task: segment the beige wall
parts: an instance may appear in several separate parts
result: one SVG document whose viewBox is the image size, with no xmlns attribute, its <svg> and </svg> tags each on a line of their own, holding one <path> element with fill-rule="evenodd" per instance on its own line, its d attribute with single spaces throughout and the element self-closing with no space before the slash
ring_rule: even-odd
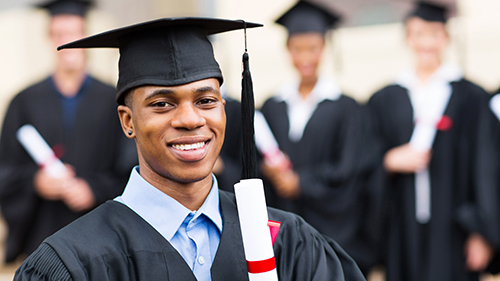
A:
<svg viewBox="0 0 500 281">
<path fill-rule="evenodd" d="M 322 73 L 333 78 L 339 82 L 345 93 L 352 96 L 361 102 L 365 101 L 379 88 L 391 82 L 396 74 L 403 69 L 411 67 L 411 57 L 404 43 L 404 34 L 402 24 L 388 24 L 384 25 L 343 28 L 335 31 L 326 50 Z M 463 66 L 467 77 L 490 91 L 500 86 L 500 50 L 500 18 L 497 14 L 500 9 L 500 0 L 458 0 L 461 18 L 450 21 L 449 28 L 452 38 L 452 42 L 446 55 L 446 60 Z M 265 28 L 249 31 L 249 52 L 251 56 L 251 66 L 256 94 L 257 103 L 261 104 L 280 84 L 294 77 L 295 73 L 290 64 L 284 45 L 286 35 L 284 30 L 272 22 L 296 0 L 276 0 L 272 1 L 258 0 L 251 1 L 235 0 L 217 0 L 217 15 L 221 17 L 238 18 L 264 23 Z M 238 32 L 231 32 L 230 34 L 217 36 L 217 55 L 220 60 L 224 70 L 230 94 L 237 96 L 239 91 L 239 57 L 243 51 L 242 35 Z"/>
<path fill-rule="evenodd" d="M 99 0 L 98 9 L 90 14 L 89 34 L 158 17 L 188 15 L 212 15 L 223 18 L 242 19 L 263 23 L 266 27 L 248 30 L 248 44 L 256 98 L 258 106 L 271 95 L 280 84 L 295 77 L 295 73 L 289 61 L 285 45 L 286 31 L 272 22 L 296 0 L 181 0 Z M 366 101 L 375 90 L 390 82 L 398 71 L 411 65 L 411 58 L 404 44 L 402 28 L 400 24 L 345 28 L 338 29 L 329 38 L 321 73 L 338 81 L 346 93 L 361 101 Z M 0 11 L 0 37 L 3 43 L 0 47 L 0 117 L 13 95 L 26 86 L 42 78 L 50 72 L 54 51 L 45 38 L 47 19 L 46 13 L 27 8 Z M 500 84 L 500 34 L 500 19 L 497 15 L 500 5 L 499 0 L 459 0 L 461 18 L 450 23 L 450 29 L 453 39 L 447 56 L 448 60 L 459 63 L 463 66 L 469 78 L 489 90 L 496 89 Z M 235 31 L 213 36 L 216 55 L 223 69 L 228 91 L 231 96 L 238 97 L 240 92 L 241 58 L 244 49 L 243 32 Z M 100 49 L 89 51 L 89 69 L 93 74 L 114 85 L 117 77 L 117 51 Z"/>
</svg>

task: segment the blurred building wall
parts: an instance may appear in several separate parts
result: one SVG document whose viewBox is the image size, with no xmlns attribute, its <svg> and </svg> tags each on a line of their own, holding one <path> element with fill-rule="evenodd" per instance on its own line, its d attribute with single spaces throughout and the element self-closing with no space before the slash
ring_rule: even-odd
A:
<svg viewBox="0 0 500 281">
<path fill-rule="evenodd" d="M 232 19 L 241 19 L 263 23 L 266 27 L 248 30 L 248 45 L 256 99 L 258 106 L 275 91 L 280 84 L 295 77 L 295 71 L 290 63 L 285 45 L 286 31 L 273 22 L 280 14 L 294 4 L 296 0 L 255 0 L 251 1 L 235 0 L 96 0 L 96 8 L 90 13 L 88 33 L 91 34 L 116 27 L 166 16 L 213 16 Z M 398 22 L 368 26 L 339 28 L 329 36 L 320 73 L 338 81 L 345 93 L 362 102 L 366 101 L 374 91 L 391 82 L 396 74 L 403 69 L 411 66 L 411 57 L 404 43 L 403 27 Z M 50 74 L 55 51 L 46 38 L 47 14 L 30 6 L 43 0 L 0 0 L 0 113 L 0 121 L 12 96 L 25 87 Z M 447 59 L 464 67 L 467 77 L 492 92 L 500 85 L 500 37 L 500 18 L 496 13 L 500 8 L 500 0 L 458 0 L 458 17 L 450 22 L 450 32 L 452 36 L 452 43 L 447 53 Z M 225 86 L 230 96 L 238 98 L 240 93 L 241 57 L 244 50 L 243 32 L 234 31 L 214 36 L 215 54 L 221 65 L 225 78 Z M 89 50 L 89 69 L 92 74 L 111 84 L 115 84 L 117 77 L 117 63 L 118 56 L 116 50 Z"/>
</svg>

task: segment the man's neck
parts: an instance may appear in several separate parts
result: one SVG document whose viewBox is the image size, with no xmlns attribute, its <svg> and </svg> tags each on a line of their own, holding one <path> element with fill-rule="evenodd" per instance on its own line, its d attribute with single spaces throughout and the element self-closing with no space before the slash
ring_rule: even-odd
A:
<svg viewBox="0 0 500 281">
<path fill-rule="evenodd" d="M 84 69 L 68 71 L 57 69 L 53 75 L 53 79 L 56 87 L 59 92 L 64 96 L 69 98 L 76 96 L 80 89 L 86 76 Z"/>
<path fill-rule="evenodd" d="M 193 211 L 197 210 L 202 206 L 211 190 L 213 184 L 213 180 L 211 174 L 202 180 L 191 183 L 184 183 L 165 178 L 159 175 L 155 174 L 150 175 L 148 172 L 142 173 L 146 169 L 141 169 L 141 175 L 145 180 L 158 189 L 177 201 L 189 210 Z"/>
</svg>

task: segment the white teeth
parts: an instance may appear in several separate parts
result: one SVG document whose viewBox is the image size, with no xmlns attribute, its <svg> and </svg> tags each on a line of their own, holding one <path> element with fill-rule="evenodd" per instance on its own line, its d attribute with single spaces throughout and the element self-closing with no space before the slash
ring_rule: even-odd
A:
<svg viewBox="0 0 500 281">
<path fill-rule="evenodd" d="M 197 142 L 199 143 L 189 144 L 176 144 L 172 145 L 172 147 L 178 150 L 184 150 L 182 151 L 191 150 L 202 148 L 205 144 L 205 142 Z"/>
</svg>

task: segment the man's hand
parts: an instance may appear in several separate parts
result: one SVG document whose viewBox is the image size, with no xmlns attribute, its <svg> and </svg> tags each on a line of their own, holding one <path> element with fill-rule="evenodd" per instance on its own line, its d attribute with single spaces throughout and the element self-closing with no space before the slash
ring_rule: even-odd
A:
<svg viewBox="0 0 500 281">
<path fill-rule="evenodd" d="M 279 166 L 275 166 L 271 165 L 267 161 L 263 161 L 261 165 L 262 172 L 266 178 L 270 180 L 277 194 L 284 198 L 296 199 L 300 194 L 300 179 L 298 174 L 294 171 L 290 169 L 289 162 Z"/>
<path fill-rule="evenodd" d="M 47 173 L 47 171 L 43 168 L 38 170 L 34 178 L 34 188 L 38 195 L 44 199 L 49 200 L 60 200 L 62 197 L 65 190 L 66 189 L 74 184 L 74 178 L 75 174 L 71 166 L 67 165 L 66 164 L 67 172 L 61 177 L 56 178 Z"/>
<path fill-rule="evenodd" d="M 469 236 L 466 242 L 464 249 L 466 260 L 466 266 L 469 271 L 475 272 L 479 272 L 484 271 L 493 257 L 494 249 L 480 234 L 474 233 Z"/>
<path fill-rule="evenodd" d="M 65 190 L 62 197 L 63 202 L 74 212 L 79 212 L 91 209 L 95 204 L 95 198 L 91 188 L 88 183 L 84 180 L 80 178 L 74 178 L 74 182 L 75 184 Z"/>
<path fill-rule="evenodd" d="M 423 152 L 415 150 L 411 147 L 409 143 L 407 143 L 400 146 L 391 149 L 385 154 L 384 159 L 384 166 L 386 171 L 396 173 L 413 173 L 418 172 L 425 169 L 428 165 L 430 161 L 431 157 L 431 150 Z"/>
<path fill-rule="evenodd" d="M 34 186 L 35 190 L 39 196 L 46 200 L 62 200 L 73 212 L 78 212 L 90 209 L 95 205 L 95 197 L 90 187 L 86 181 L 80 178 L 75 177 L 74 169 L 69 165 L 65 165 L 68 171 L 61 177 L 55 178 L 48 174 L 45 169 L 41 169 L 35 174 L 34 181 Z"/>
</svg>

